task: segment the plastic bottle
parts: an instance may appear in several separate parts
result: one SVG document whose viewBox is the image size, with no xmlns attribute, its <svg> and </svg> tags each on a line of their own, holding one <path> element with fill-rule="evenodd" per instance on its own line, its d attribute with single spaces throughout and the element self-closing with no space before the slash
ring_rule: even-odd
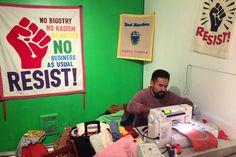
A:
<svg viewBox="0 0 236 157">
<path fill-rule="evenodd" d="M 200 116 L 200 111 L 196 105 L 194 105 L 192 111 L 192 119 L 195 120 L 199 120 Z"/>
</svg>

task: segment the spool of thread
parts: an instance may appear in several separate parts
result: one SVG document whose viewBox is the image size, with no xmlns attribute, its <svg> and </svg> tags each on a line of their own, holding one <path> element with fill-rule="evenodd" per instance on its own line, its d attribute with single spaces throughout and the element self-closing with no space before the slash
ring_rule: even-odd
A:
<svg viewBox="0 0 236 157">
<path fill-rule="evenodd" d="M 174 157 L 175 152 L 173 148 L 169 145 L 167 145 L 167 149 L 168 155 L 170 157 Z"/>
<path fill-rule="evenodd" d="M 176 147 L 177 154 L 181 154 L 181 148 L 179 144 L 176 144 L 175 149 Z"/>
<path fill-rule="evenodd" d="M 171 110 L 169 109 L 165 109 L 161 111 L 165 114 L 163 115 L 166 115 L 171 114 Z"/>
</svg>

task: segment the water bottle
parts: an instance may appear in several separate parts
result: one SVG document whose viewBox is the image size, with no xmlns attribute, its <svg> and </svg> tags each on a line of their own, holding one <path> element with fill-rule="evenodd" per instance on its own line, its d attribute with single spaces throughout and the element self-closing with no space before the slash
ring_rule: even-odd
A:
<svg viewBox="0 0 236 157">
<path fill-rule="evenodd" d="M 192 119 L 195 120 L 199 120 L 200 116 L 200 111 L 196 105 L 194 105 L 192 111 Z"/>
</svg>

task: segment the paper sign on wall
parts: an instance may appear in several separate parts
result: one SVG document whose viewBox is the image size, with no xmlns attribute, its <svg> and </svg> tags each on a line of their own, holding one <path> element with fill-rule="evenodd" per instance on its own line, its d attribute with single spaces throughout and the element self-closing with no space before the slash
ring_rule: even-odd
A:
<svg viewBox="0 0 236 157">
<path fill-rule="evenodd" d="M 137 60 L 152 61 L 152 53 L 154 34 L 154 14 L 141 15 L 125 14 L 121 14 L 120 17 L 120 28 L 119 35 L 118 50 L 117 57 L 120 58 Z"/>
</svg>

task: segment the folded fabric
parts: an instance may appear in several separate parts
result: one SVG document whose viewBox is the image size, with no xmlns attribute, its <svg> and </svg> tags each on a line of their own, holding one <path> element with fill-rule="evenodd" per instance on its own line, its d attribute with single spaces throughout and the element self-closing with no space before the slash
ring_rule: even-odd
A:
<svg viewBox="0 0 236 157">
<path fill-rule="evenodd" d="M 32 137 L 38 140 L 40 140 L 42 137 L 43 139 L 46 134 L 45 131 L 41 130 L 29 130 L 28 132 L 23 135 L 26 137 Z"/>
<path fill-rule="evenodd" d="M 116 121 L 111 121 L 110 125 L 109 123 L 110 126 L 112 138 L 113 142 L 115 142 L 121 138 L 121 137 L 118 124 Z"/>
<path fill-rule="evenodd" d="M 128 135 L 129 134 L 127 130 L 122 126 L 119 126 L 119 131 L 122 137 Z"/>
<path fill-rule="evenodd" d="M 132 126 L 124 126 L 125 130 L 128 131 L 129 135 L 130 133 L 133 138 L 138 138 L 139 134 L 136 132 Z"/>
<path fill-rule="evenodd" d="M 119 123 L 117 124 L 120 124 L 122 117 L 124 113 L 124 110 L 119 110 L 121 111 L 118 111 L 112 114 L 108 114 L 99 116 L 96 120 L 97 120 L 104 123 L 109 124 L 110 124 L 111 121 L 115 121 Z"/>
<path fill-rule="evenodd" d="M 123 137 L 117 141 L 110 145 L 104 149 L 96 153 L 97 154 L 93 156 L 96 157 L 136 157 L 136 145 L 128 136 L 124 136 L 126 137 Z"/>
<path fill-rule="evenodd" d="M 23 135 L 17 147 L 16 153 L 16 157 L 21 157 L 22 155 L 22 150 L 23 148 L 29 146 L 27 145 L 33 144 L 40 143 L 45 139 L 46 135 L 45 131 L 35 130 L 29 130 L 25 135 L 24 133 L 24 137 Z"/>
<path fill-rule="evenodd" d="M 47 150 L 46 146 L 42 145 L 44 144 L 37 143 L 35 144 L 31 144 L 26 147 L 22 148 L 22 157 L 41 157 L 48 154 L 48 150 Z"/>
<path fill-rule="evenodd" d="M 223 130 L 220 130 L 218 133 L 218 138 L 225 140 L 229 140 L 229 136 L 226 134 L 225 133 Z"/>
<path fill-rule="evenodd" d="M 112 138 L 110 131 L 106 130 L 104 130 L 97 134 L 91 135 L 89 139 L 91 144 L 93 147 L 95 151 L 96 152 L 97 152 L 105 148 L 109 145 L 113 143 Z"/>
<path fill-rule="evenodd" d="M 123 107 L 122 107 L 117 104 L 115 104 L 111 105 L 111 106 L 108 110 L 109 112 L 113 114 L 114 113 L 119 112 L 117 111 L 123 110 Z"/>
</svg>

